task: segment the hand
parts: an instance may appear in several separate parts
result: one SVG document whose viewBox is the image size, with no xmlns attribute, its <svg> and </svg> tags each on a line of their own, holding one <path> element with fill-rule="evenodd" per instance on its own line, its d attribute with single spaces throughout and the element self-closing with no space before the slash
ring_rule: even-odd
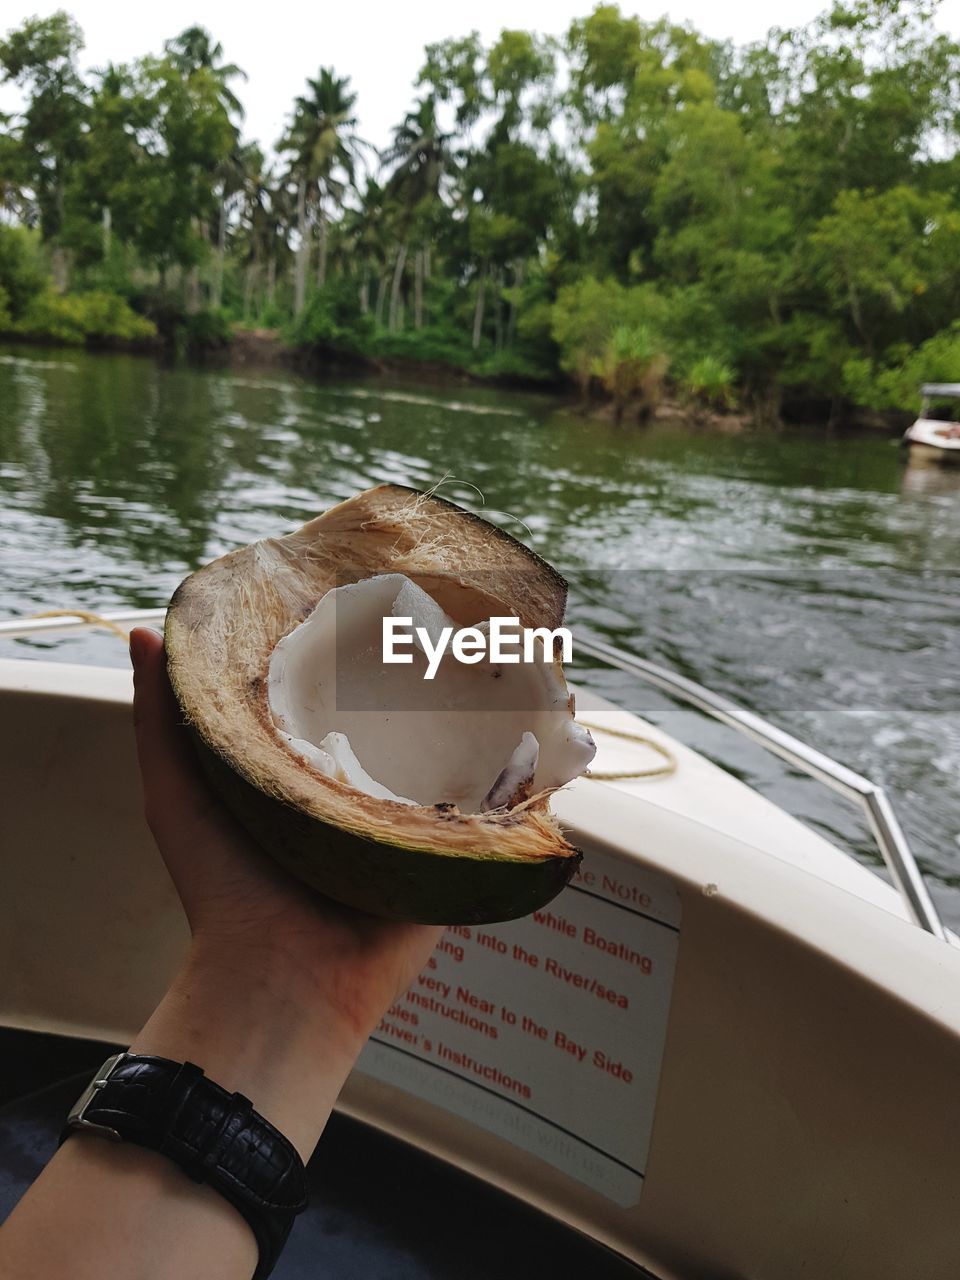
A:
<svg viewBox="0 0 960 1280">
<path fill-rule="evenodd" d="M 424 965 L 442 931 L 438 928 L 384 921 L 336 904 L 299 884 L 269 860 L 212 793 L 202 775 L 167 678 L 161 637 L 149 629 L 135 629 L 129 637 L 135 681 L 134 714 L 147 820 L 184 907 L 194 938 L 201 946 L 230 952 L 234 958 L 248 954 L 252 963 L 263 963 L 265 954 L 323 982 L 326 996 L 334 995 L 340 1008 L 368 1031 Z"/>
<path fill-rule="evenodd" d="M 135 686 L 134 713 L 147 819 L 187 914 L 194 940 L 184 964 L 129 1050 L 194 1062 L 226 1090 L 242 1092 L 308 1159 L 362 1047 L 382 1015 L 423 966 L 439 936 L 440 929 L 382 921 L 334 904 L 289 879 L 246 835 L 206 787 L 167 678 L 161 637 L 139 628 L 130 634 Z M 164 1156 L 129 1143 L 113 1144 L 83 1134 L 62 1145 L 5 1226 L 0 1251 L 0 1273 L 15 1280 L 42 1275 L 88 1280 L 121 1271 L 158 1280 L 195 1274 L 209 1280 L 239 1280 L 252 1274 L 257 1254 L 253 1233 L 232 1206 L 209 1187 L 191 1181 Z"/>
</svg>

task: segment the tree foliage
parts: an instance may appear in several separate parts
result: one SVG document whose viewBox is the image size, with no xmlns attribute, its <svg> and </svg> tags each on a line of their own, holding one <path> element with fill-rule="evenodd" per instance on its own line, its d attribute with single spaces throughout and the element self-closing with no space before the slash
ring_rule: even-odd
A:
<svg viewBox="0 0 960 1280">
<path fill-rule="evenodd" d="M 33 298 L 73 289 L 116 292 L 157 317 L 223 303 L 237 322 L 287 324 L 296 340 L 331 348 L 456 361 L 486 372 L 574 378 L 586 394 L 605 389 L 619 411 L 648 404 L 664 376 L 696 404 L 728 408 L 737 399 L 775 408 L 783 397 L 886 406 L 910 404 L 910 379 L 928 369 L 956 381 L 960 306 L 960 46 L 936 28 L 930 0 L 836 0 L 816 21 L 740 48 L 666 19 L 648 21 L 602 3 L 558 38 L 509 28 L 487 45 L 475 31 L 427 45 L 411 104 L 399 104 L 392 140 L 378 156 L 360 138 L 362 111 L 348 77 L 323 66 L 294 98 L 283 135 L 270 150 L 242 139 L 241 72 L 212 34 L 195 25 L 166 41 L 162 53 L 80 74 L 82 34 L 67 13 L 28 20 L 0 41 L 0 77 L 21 88 L 20 113 L 0 121 L 0 219 L 36 230 L 34 241 L 0 239 L 0 321 L 19 324 Z"/>
</svg>

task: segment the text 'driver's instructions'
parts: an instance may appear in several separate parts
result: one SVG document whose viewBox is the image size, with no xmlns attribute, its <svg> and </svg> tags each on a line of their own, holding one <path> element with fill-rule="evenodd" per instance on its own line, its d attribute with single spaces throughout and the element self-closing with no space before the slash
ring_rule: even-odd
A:
<svg viewBox="0 0 960 1280">
<path fill-rule="evenodd" d="M 451 1112 L 533 1154 L 625 1207 L 638 1201 L 647 1157 L 679 937 L 679 900 L 673 886 L 662 877 L 610 857 L 588 854 L 574 882 L 551 904 L 523 920 L 498 925 L 451 927 L 407 994 L 389 1009 L 359 1060 L 357 1069 Z"/>
</svg>

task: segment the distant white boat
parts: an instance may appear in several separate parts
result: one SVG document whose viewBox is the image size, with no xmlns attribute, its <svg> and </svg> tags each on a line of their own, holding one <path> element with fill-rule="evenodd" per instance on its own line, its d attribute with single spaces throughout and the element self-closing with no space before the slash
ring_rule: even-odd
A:
<svg viewBox="0 0 960 1280">
<path fill-rule="evenodd" d="M 904 432 L 903 443 L 910 447 L 911 456 L 926 461 L 960 464 L 960 424 L 951 418 L 945 419 L 933 417 L 935 402 L 960 402 L 960 383 L 945 383 L 941 384 L 925 384 L 920 388 L 923 397 L 920 417 Z"/>
</svg>

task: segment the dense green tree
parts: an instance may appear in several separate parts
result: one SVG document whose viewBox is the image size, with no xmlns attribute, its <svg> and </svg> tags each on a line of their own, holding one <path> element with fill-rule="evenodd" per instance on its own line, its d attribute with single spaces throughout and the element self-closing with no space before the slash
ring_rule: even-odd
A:
<svg viewBox="0 0 960 1280">
<path fill-rule="evenodd" d="M 428 96 L 419 102 L 394 131 L 392 142 L 380 159 L 391 171 L 383 193 L 386 200 L 395 202 L 394 223 L 399 240 L 395 258 L 388 323 L 390 330 L 397 327 L 401 283 L 412 239 L 414 250 L 414 327 L 421 328 L 424 321 L 423 306 L 424 280 L 429 271 L 429 245 L 436 238 L 439 220 L 450 213 L 442 198 L 444 186 L 459 164 L 459 156 L 454 145 L 455 134 L 442 129 L 438 120 L 436 96 Z"/>
<path fill-rule="evenodd" d="M 90 144 L 85 148 L 82 160 L 73 167 L 68 193 L 70 243 L 82 262 L 109 258 L 114 242 L 136 244 L 147 212 L 144 205 L 151 159 L 147 144 L 147 132 L 151 126 L 152 108 L 135 68 L 113 64 L 94 72 L 87 115 Z"/>
<path fill-rule="evenodd" d="M 61 240 L 64 227 L 68 170 L 83 152 L 86 107 L 84 89 L 77 67 L 77 58 L 83 46 L 83 36 L 77 23 L 62 10 L 47 18 L 30 18 L 0 42 L 0 66 L 4 79 L 19 86 L 26 99 L 17 133 L 20 154 L 13 167 L 29 185 L 38 213 L 38 221 L 44 240 L 54 246 L 54 275 L 59 288 L 66 285 L 66 267 Z M 8 146 L 8 158 L 14 159 Z"/>
<path fill-rule="evenodd" d="M 809 251 L 812 267 L 821 282 L 833 311 L 846 325 L 850 340 L 874 358 L 896 342 L 914 343 L 948 325 L 960 315 L 960 212 L 948 197 L 940 193 L 924 194 L 900 185 L 882 193 L 855 191 L 840 192 L 831 213 L 819 222 L 810 237 Z"/>
<path fill-rule="evenodd" d="M 664 375 L 696 405 L 730 405 L 734 397 L 775 414 L 782 395 L 876 405 L 907 403 L 909 378 L 960 359 L 960 147 L 960 45 L 936 28 L 934 0 L 833 0 L 826 14 L 741 48 L 666 19 L 647 21 L 602 3 L 558 39 L 508 28 L 488 45 L 474 32 L 427 45 L 412 104 L 398 104 L 398 124 L 375 169 L 358 135 L 359 108 L 348 79 L 324 67 L 295 99 L 276 162 L 241 136 L 240 72 L 205 28 L 192 26 L 166 42 L 161 53 L 80 75 L 80 30 L 65 13 L 29 20 L 0 40 L 0 77 L 19 88 L 23 106 L 0 123 L 0 231 L 11 230 L 1 253 L 0 326 L 42 325 L 73 334 L 131 325 L 102 291 L 112 289 L 157 314 L 220 304 L 236 318 L 290 322 L 297 340 L 381 355 L 410 355 L 544 378 L 566 373 L 588 391 L 605 388 L 620 413 L 649 406 Z M 99 294 L 87 308 L 58 304 L 47 281 L 65 286 L 71 262 L 74 288 Z M 224 338 L 227 322 L 221 312 L 189 322 Z M 308 300 L 308 274 L 316 250 L 315 288 Z"/>
<path fill-rule="evenodd" d="M 297 97 L 288 129 L 278 144 L 280 151 L 290 156 L 289 177 L 297 192 L 297 225 L 298 243 L 293 313 L 298 314 L 304 306 L 311 245 L 311 227 L 316 224 L 318 239 L 318 285 L 322 287 L 326 279 L 328 223 L 332 212 L 341 206 L 347 187 L 353 185 L 359 156 L 365 145 L 356 133 L 355 94 L 349 87 L 349 78 L 336 76 L 331 68 L 322 67 L 317 78 L 307 80 L 307 92 Z"/>
<path fill-rule="evenodd" d="M 236 133 L 224 100 L 218 75 L 204 66 L 185 73 L 169 57 L 144 59 L 138 67 L 140 90 L 148 106 L 149 115 L 145 143 L 149 157 L 144 186 L 144 210 L 138 232 L 139 249 L 163 271 L 172 264 L 188 268 L 197 266 L 207 253 L 208 229 L 219 214 L 221 195 L 219 174 L 235 146 Z"/>
<path fill-rule="evenodd" d="M 164 49 L 171 62 L 183 76 L 188 77 L 197 73 L 207 73 L 217 84 L 219 98 L 228 114 L 242 119 L 244 112 L 242 104 L 230 86 L 230 81 L 236 79 L 247 80 L 246 73 L 235 64 L 224 64 L 223 59 L 224 51 L 222 45 L 214 40 L 206 29 L 196 25 L 186 29 L 177 36 L 165 42 Z"/>
<path fill-rule="evenodd" d="M 278 258 L 286 248 L 286 222 L 282 190 L 262 151 L 254 144 L 245 144 L 240 151 L 241 166 L 235 241 L 235 248 L 244 272 L 242 316 L 248 320 L 257 302 L 257 311 L 274 304 L 275 296 Z"/>
<path fill-rule="evenodd" d="M 202 77 L 216 86 L 216 94 L 219 104 L 230 119 L 234 129 L 233 145 L 229 153 L 221 158 L 215 169 L 219 206 L 216 230 L 216 265 L 211 293 L 212 304 L 218 308 L 221 300 L 227 231 L 231 208 L 242 189 L 245 169 L 243 150 L 240 143 L 239 122 L 244 114 L 242 105 L 229 83 L 237 79 L 246 80 L 246 73 L 236 65 L 223 63 L 223 48 L 204 27 L 195 25 L 186 29 L 177 36 L 165 42 L 164 47 L 168 59 L 187 81 L 195 77 Z"/>
<path fill-rule="evenodd" d="M 426 46 L 425 61 L 417 80 L 418 87 L 426 86 L 430 95 L 437 101 L 453 107 L 457 129 L 466 132 L 480 117 L 489 104 L 483 82 L 484 50 L 478 33 L 474 31 L 465 37 L 450 39 Z"/>
<path fill-rule="evenodd" d="M 938 132 L 955 132 L 960 47 L 934 30 L 931 20 L 935 7 L 926 0 L 837 0 L 829 10 L 809 26 L 777 37 L 779 70 L 770 80 L 777 103 L 778 144 L 783 156 L 784 191 L 799 214 L 813 221 L 829 210 L 837 194 L 844 189 L 883 188 L 914 181 L 925 160 L 927 147 Z"/>
</svg>

